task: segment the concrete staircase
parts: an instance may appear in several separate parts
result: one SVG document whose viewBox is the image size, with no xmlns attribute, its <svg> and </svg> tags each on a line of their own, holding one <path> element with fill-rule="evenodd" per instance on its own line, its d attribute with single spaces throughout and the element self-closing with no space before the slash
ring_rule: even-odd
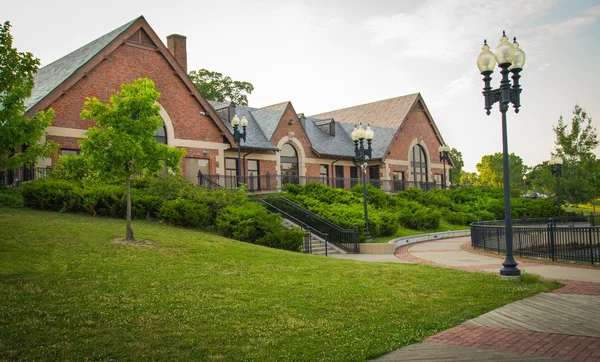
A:
<svg viewBox="0 0 600 362">
<path fill-rule="evenodd" d="M 327 248 L 324 240 L 313 233 L 311 233 L 310 241 L 311 245 L 312 255 L 319 255 L 326 256 L 324 255 L 342 254 L 346 254 L 346 251 L 340 249 L 329 243 L 327 243 Z M 299 228 L 299 226 L 287 219 L 283 219 L 282 224 L 287 228 Z"/>
</svg>

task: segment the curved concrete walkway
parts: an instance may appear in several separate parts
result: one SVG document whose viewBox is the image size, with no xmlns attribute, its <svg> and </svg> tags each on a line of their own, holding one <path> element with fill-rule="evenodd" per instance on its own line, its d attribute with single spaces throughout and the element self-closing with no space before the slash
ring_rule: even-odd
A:
<svg viewBox="0 0 600 362">
<path fill-rule="evenodd" d="M 516 258 L 522 271 L 540 275 L 544 278 L 560 280 L 565 286 L 551 293 L 542 293 L 507 305 L 430 337 L 422 343 L 413 344 L 379 357 L 377 361 L 583 361 L 600 361 L 600 267 L 550 262 Z M 345 258 L 367 261 L 420 263 L 444 267 L 499 274 L 505 256 L 473 250 L 470 246 L 470 237 L 456 238 L 423 242 L 404 246 L 396 250 L 395 259 L 388 255 L 344 256 Z"/>
</svg>

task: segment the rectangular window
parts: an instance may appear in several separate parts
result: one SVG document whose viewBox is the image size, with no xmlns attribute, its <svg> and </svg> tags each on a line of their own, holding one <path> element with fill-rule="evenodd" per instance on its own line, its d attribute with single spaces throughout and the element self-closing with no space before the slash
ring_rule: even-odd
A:
<svg viewBox="0 0 600 362">
<path fill-rule="evenodd" d="M 350 169 L 351 187 L 359 183 L 358 172 L 358 167 L 354 166 L 351 166 Z"/>
<path fill-rule="evenodd" d="M 335 187 L 338 188 L 343 188 L 345 187 L 344 172 L 344 167 L 340 165 L 336 165 L 335 168 L 335 172 L 336 182 Z"/>
<path fill-rule="evenodd" d="M 395 192 L 402 191 L 405 189 L 404 182 L 404 172 L 402 171 L 394 171 L 393 174 L 394 186 L 394 190 Z"/>
<path fill-rule="evenodd" d="M 73 149 L 61 148 L 61 155 L 79 155 L 81 151 L 77 149 Z"/>
<path fill-rule="evenodd" d="M 369 166 L 369 173 L 370 183 L 375 187 L 380 188 L 381 184 L 379 180 L 380 180 L 379 169 L 379 165 L 372 165 L 374 166 Z"/>
<path fill-rule="evenodd" d="M 321 181 L 323 184 L 328 185 L 328 179 L 329 175 L 328 170 L 328 165 L 320 165 L 320 175 Z"/>
<path fill-rule="evenodd" d="M 237 187 L 237 159 L 235 158 L 226 158 L 225 161 L 225 167 L 226 189 L 233 189 Z"/>
<path fill-rule="evenodd" d="M 249 191 L 253 191 L 260 190 L 260 180 L 259 161 L 257 160 L 248 160 L 248 175 L 247 186 Z"/>
</svg>

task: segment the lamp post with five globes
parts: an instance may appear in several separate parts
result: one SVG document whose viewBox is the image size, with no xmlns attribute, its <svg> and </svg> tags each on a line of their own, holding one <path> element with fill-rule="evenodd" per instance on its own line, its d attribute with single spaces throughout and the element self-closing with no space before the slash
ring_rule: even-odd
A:
<svg viewBox="0 0 600 362">
<path fill-rule="evenodd" d="M 372 141 L 374 137 L 374 133 L 370 126 L 367 126 L 366 131 L 363 127 L 361 122 L 358 127 L 356 125 L 351 133 L 351 137 L 354 143 L 355 149 L 355 160 L 357 163 L 361 163 L 361 168 L 363 172 L 363 199 L 365 223 L 365 235 L 367 239 L 370 239 L 370 235 L 368 227 L 367 191 L 366 182 L 367 184 L 366 172 L 367 168 L 366 157 L 372 158 Z M 365 138 L 367 142 L 367 148 L 365 148 L 364 142 Z"/>
<path fill-rule="evenodd" d="M 525 62 L 525 53 L 520 49 L 515 37 L 513 44 L 509 43 L 508 38 L 504 32 L 493 54 L 485 39 L 482 50 L 477 59 L 477 65 L 483 77 L 484 85 L 483 92 L 485 103 L 486 114 L 489 115 L 493 104 L 498 102 L 502 118 L 503 160 L 503 172 L 504 190 L 506 258 L 500 271 L 500 275 L 518 277 L 521 273 L 513 256 L 512 222 L 510 200 L 510 178 L 508 158 L 508 146 L 506 113 L 511 103 L 516 113 L 519 113 L 521 88 L 519 82 L 520 74 Z M 501 80 L 499 88 L 491 89 L 491 78 L 496 62 L 501 69 Z M 508 76 L 512 72 L 512 86 Z"/>
<path fill-rule="evenodd" d="M 248 123 L 248 121 L 244 115 L 240 121 L 239 116 L 234 115 L 231 122 L 234 131 L 233 133 L 234 139 L 237 144 L 237 166 L 236 164 L 237 172 L 237 186 L 240 187 L 242 183 L 241 172 L 241 140 L 246 141 L 246 137 L 247 135 L 246 130 Z M 243 130 L 240 132 L 239 128 L 240 124 Z"/>
</svg>

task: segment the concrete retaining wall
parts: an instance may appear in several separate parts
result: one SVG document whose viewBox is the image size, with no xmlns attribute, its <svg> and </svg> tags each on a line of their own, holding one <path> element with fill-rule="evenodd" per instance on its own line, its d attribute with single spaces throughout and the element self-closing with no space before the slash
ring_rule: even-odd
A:
<svg viewBox="0 0 600 362">
<path fill-rule="evenodd" d="M 393 244 L 395 249 L 402 246 L 415 243 L 426 241 L 442 239 L 460 237 L 466 236 L 470 236 L 470 229 L 462 230 L 434 233 L 417 235 L 395 239 L 389 241 L 388 244 Z"/>
</svg>

